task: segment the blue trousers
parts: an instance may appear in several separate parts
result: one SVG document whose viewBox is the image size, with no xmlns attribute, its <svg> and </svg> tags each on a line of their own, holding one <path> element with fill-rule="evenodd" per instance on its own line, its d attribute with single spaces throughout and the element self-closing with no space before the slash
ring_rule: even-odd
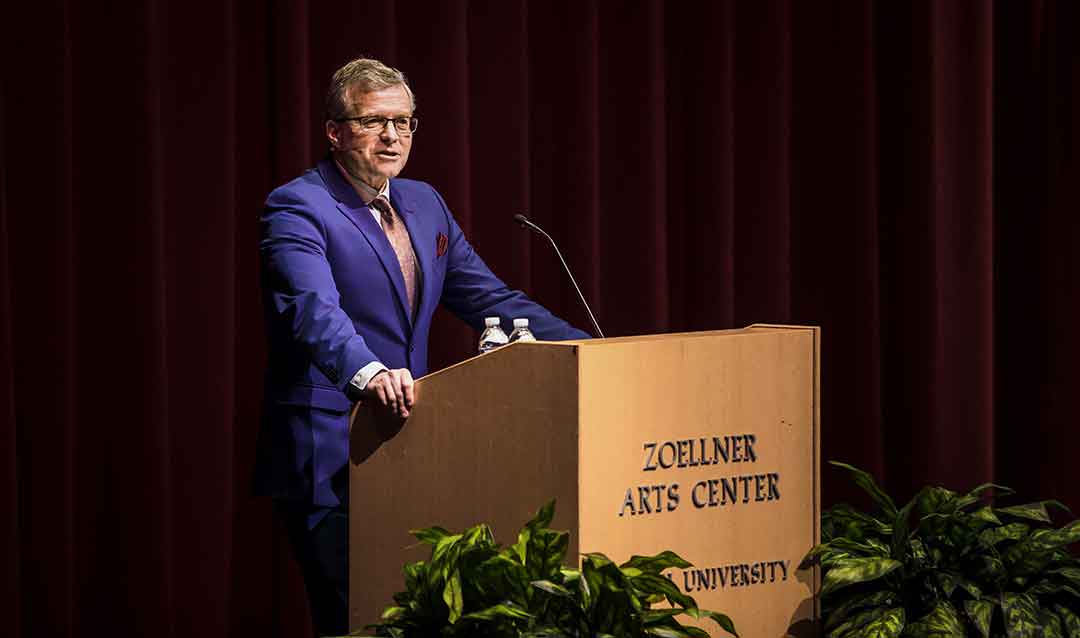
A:
<svg viewBox="0 0 1080 638">
<path fill-rule="evenodd" d="M 346 504 L 331 510 L 313 527 L 309 528 L 310 509 L 279 501 L 275 508 L 285 525 L 295 557 L 301 567 L 316 636 L 341 636 L 348 633 L 348 509 Z"/>
</svg>

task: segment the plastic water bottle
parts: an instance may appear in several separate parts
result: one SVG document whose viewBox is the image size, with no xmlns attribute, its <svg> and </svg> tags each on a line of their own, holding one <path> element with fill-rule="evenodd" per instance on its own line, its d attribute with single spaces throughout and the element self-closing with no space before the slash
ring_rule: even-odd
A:
<svg viewBox="0 0 1080 638">
<path fill-rule="evenodd" d="M 509 342 L 521 341 L 525 342 L 536 341 L 535 337 L 528 327 L 529 321 L 527 318 L 514 318 L 513 323 L 514 329 L 509 338 Z"/>
<path fill-rule="evenodd" d="M 479 353 L 482 354 L 490 351 L 508 343 L 508 337 L 501 329 L 499 317 L 487 317 L 485 320 L 485 329 L 482 334 L 479 341 Z"/>
</svg>

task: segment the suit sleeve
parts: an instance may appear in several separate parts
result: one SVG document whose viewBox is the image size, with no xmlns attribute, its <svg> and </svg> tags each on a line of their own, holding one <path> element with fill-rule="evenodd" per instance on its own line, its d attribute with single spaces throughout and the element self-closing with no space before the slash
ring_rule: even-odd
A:
<svg viewBox="0 0 1080 638">
<path fill-rule="evenodd" d="M 461 319 L 477 330 L 482 330 L 484 317 L 497 316 L 503 319 L 526 318 L 530 319 L 530 329 L 539 339 L 551 341 L 592 338 L 588 334 L 572 326 L 529 298 L 522 291 L 511 289 L 491 271 L 469 243 L 440 196 L 434 192 L 445 213 L 448 225 L 447 271 L 442 294 L 442 304 Z"/>
<path fill-rule="evenodd" d="M 271 194 L 262 217 L 260 249 L 267 305 L 275 331 L 287 331 L 290 338 L 338 388 L 344 391 L 358 370 L 377 359 L 362 337 L 356 333 L 352 320 L 341 308 L 340 297 L 326 253 L 326 233 L 324 225 L 308 204 L 294 195 L 276 192 Z"/>
</svg>

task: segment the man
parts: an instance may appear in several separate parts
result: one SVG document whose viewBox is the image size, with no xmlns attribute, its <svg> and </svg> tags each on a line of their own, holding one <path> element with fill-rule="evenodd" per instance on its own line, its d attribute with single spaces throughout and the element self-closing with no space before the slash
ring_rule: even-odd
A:
<svg viewBox="0 0 1080 638">
<path fill-rule="evenodd" d="M 417 125 L 414 95 L 402 73 L 373 59 L 352 60 L 334 74 L 327 96 L 325 131 L 331 153 L 313 169 L 269 194 L 263 218 L 260 248 L 269 344 L 264 413 L 256 470 L 256 491 L 273 496 L 301 565 L 317 632 L 342 635 L 347 629 L 347 501 L 348 415 L 353 401 L 366 399 L 403 420 L 415 402 L 413 379 L 427 372 L 428 337 L 433 313 L 440 303 L 478 330 L 485 316 L 528 317 L 534 334 L 548 341 L 589 337 L 501 282 L 475 253 L 438 193 L 427 183 L 396 178 L 406 164 Z"/>
</svg>

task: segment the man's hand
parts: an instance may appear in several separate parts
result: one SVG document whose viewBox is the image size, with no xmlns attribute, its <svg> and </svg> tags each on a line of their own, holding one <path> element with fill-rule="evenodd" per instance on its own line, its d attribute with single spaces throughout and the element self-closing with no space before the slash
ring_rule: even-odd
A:
<svg viewBox="0 0 1080 638">
<path fill-rule="evenodd" d="M 388 369 L 378 373 L 368 381 L 363 394 L 393 414 L 403 419 L 408 417 L 415 400 L 414 381 L 408 369 Z"/>
</svg>

